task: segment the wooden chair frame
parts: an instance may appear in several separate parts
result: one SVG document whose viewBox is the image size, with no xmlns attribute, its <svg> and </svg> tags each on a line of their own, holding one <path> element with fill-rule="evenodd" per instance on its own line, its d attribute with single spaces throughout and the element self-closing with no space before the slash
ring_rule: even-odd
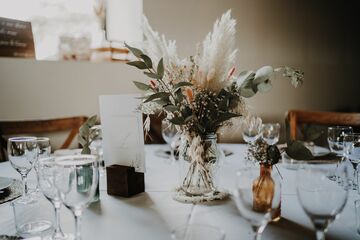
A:
<svg viewBox="0 0 360 240">
<path fill-rule="evenodd" d="M 2 147 L 6 147 L 6 143 L 2 136 L 6 135 L 29 134 L 49 133 L 70 130 L 69 134 L 60 148 L 68 148 L 78 133 L 80 126 L 87 120 L 87 116 L 80 116 L 78 117 L 74 117 L 57 119 L 43 120 L 18 121 L 0 121 L 0 131 L 1 143 L 0 141 Z"/>
<path fill-rule="evenodd" d="M 295 140 L 297 136 L 297 126 L 302 123 L 310 123 L 322 125 L 337 125 L 356 126 L 360 126 L 360 113 L 352 113 L 330 112 L 313 111 L 295 110 L 289 110 L 286 114 L 287 121 L 289 122 L 290 132 L 290 137 Z"/>
</svg>

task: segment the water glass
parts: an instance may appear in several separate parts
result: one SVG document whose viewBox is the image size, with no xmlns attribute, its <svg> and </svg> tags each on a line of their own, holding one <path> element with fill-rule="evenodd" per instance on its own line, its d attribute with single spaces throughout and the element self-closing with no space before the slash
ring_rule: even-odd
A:
<svg viewBox="0 0 360 240">
<path fill-rule="evenodd" d="M 43 202 L 38 199 L 26 199 L 22 197 L 10 202 L 13 210 L 16 230 L 18 235 L 22 237 L 27 238 L 38 236 L 44 237 L 51 235 L 53 230 L 52 225 L 52 220 L 54 217 L 50 209 L 47 209 Z"/>
<path fill-rule="evenodd" d="M 52 235 L 52 240 L 61 240 L 70 239 L 69 235 L 63 233 L 60 226 L 60 211 L 62 204 L 59 193 L 55 186 L 55 174 L 56 166 L 54 157 L 50 157 L 46 158 L 42 158 L 38 160 L 38 170 L 39 182 L 40 188 L 45 197 L 51 202 L 54 208 L 55 213 L 55 217 L 54 232 Z"/>
<path fill-rule="evenodd" d="M 176 162 L 175 161 L 175 156 L 176 142 L 179 138 L 179 134 L 174 124 L 170 123 L 167 119 L 163 119 L 165 120 L 162 120 L 161 128 L 162 136 L 166 143 L 169 145 L 170 149 L 170 156 L 169 161 L 172 163 Z"/>
<path fill-rule="evenodd" d="M 172 231 L 171 238 L 173 240 L 198 240 L 202 239 L 211 240 L 224 240 L 225 238 L 225 232 L 219 228 L 208 225 L 200 224 L 191 224 L 184 226 Z"/>
<path fill-rule="evenodd" d="M 270 145 L 278 144 L 276 143 L 279 141 L 280 133 L 280 124 L 278 123 L 268 123 L 262 125 L 262 137 L 265 142 Z"/>
<path fill-rule="evenodd" d="M 83 210 L 91 203 L 95 195 L 98 182 L 98 166 L 97 157 L 93 155 L 74 155 L 70 156 L 66 156 L 55 158 L 56 165 L 55 176 L 55 185 L 60 195 L 61 200 L 67 208 L 71 210 L 74 216 L 76 225 L 75 226 L 76 231 L 75 238 L 77 240 L 81 240 L 81 218 Z"/>
<path fill-rule="evenodd" d="M 360 236 L 360 199 L 358 200 L 357 200 L 354 202 L 355 208 L 356 225 L 357 232 Z"/>
<path fill-rule="evenodd" d="M 248 116 L 243 120 L 242 127 L 242 133 L 244 141 L 248 143 L 248 144 L 252 144 L 256 142 L 261 136 L 262 132 L 262 119 L 258 117 L 254 116 Z"/>
<path fill-rule="evenodd" d="M 338 173 L 342 183 L 340 184 L 329 179 L 329 175 L 333 173 L 334 164 L 326 163 L 320 161 L 315 163 L 302 165 L 297 172 L 297 195 L 303 209 L 313 223 L 316 231 L 316 236 L 317 240 L 321 240 L 325 239 L 325 234 L 328 228 L 329 224 L 333 222 L 339 215 L 345 207 L 348 197 L 348 176 L 347 169 L 343 164 L 338 167 Z"/>
<path fill-rule="evenodd" d="M 50 139 L 45 137 L 36 137 L 38 148 L 39 151 L 37 160 L 34 165 L 34 169 L 36 173 L 36 180 L 37 180 L 35 192 L 38 193 L 40 193 L 41 192 L 39 184 L 39 170 L 38 172 L 39 164 L 39 160 L 50 157 L 51 151 Z"/>
<path fill-rule="evenodd" d="M 14 137 L 8 139 L 7 151 L 9 160 L 13 168 L 20 173 L 22 179 L 23 187 L 23 192 L 22 197 L 28 197 L 27 175 L 33 167 L 37 159 L 38 155 L 38 150 L 37 139 L 34 137 Z"/>
<path fill-rule="evenodd" d="M 100 167 L 103 168 L 104 168 L 103 149 L 103 145 L 102 126 L 100 125 L 95 125 L 90 129 L 90 133 L 92 141 L 89 147 L 91 150 L 92 154 L 94 154 L 98 155 L 99 159 L 98 159 Z"/>
<path fill-rule="evenodd" d="M 266 191 L 266 198 L 263 192 L 259 193 L 259 185 L 262 180 L 263 182 L 262 176 L 260 176 L 260 165 L 240 169 L 237 173 L 237 181 L 236 188 L 233 195 L 233 198 L 240 213 L 243 218 L 248 221 L 252 228 L 255 240 L 261 240 L 261 235 L 268 223 L 279 208 L 281 201 L 281 180 L 278 172 L 273 171 L 270 176 L 272 184 L 271 191 Z M 261 200 L 266 199 L 266 204 Z M 260 195 L 262 198 L 259 202 Z"/>
<path fill-rule="evenodd" d="M 358 189 L 358 166 L 360 162 L 360 133 L 351 133 L 353 134 L 348 134 L 344 136 L 345 155 L 348 159 L 352 165 L 354 172 L 352 180 L 353 189 L 356 190 Z"/>
</svg>

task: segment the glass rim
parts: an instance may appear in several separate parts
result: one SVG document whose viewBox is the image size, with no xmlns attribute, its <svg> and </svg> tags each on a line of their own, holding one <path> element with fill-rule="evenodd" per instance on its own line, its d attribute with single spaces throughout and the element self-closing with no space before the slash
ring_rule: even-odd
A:
<svg viewBox="0 0 360 240">
<path fill-rule="evenodd" d="M 328 130 L 331 129 L 329 130 L 334 129 L 347 129 L 345 128 L 349 129 L 353 129 L 352 126 L 340 125 L 333 125 L 335 126 L 330 126 L 329 125 Z"/>
<path fill-rule="evenodd" d="M 57 156 L 55 157 L 55 161 L 56 165 L 61 166 L 79 166 L 87 164 L 96 163 L 97 161 L 97 156 L 89 154 L 81 154 L 79 155 L 75 155 Z"/>
<path fill-rule="evenodd" d="M 261 125 L 266 126 L 268 126 L 273 125 L 271 126 L 276 126 L 280 127 L 282 125 L 280 123 L 276 122 L 270 123 L 272 122 L 268 123 L 264 123 Z"/>
<path fill-rule="evenodd" d="M 180 226 L 176 228 L 171 231 L 171 234 L 176 236 L 176 232 L 177 233 L 181 232 L 190 228 L 203 228 L 209 230 L 209 229 L 214 230 L 219 233 L 219 234 L 221 238 L 219 239 L 223 239 L 225 236 L 225 231 L 221 228 L 212 225 L 206 224 L 200 224 L 197 223 L 193 224 L 189 224 Z"/>
<path fill-rule="evenodd" d="M 50 138 L 46 137 L 36 137 L 36 139 L 38 142 L 49 141 L 50 143 Z"/>
<path fill-rule="evenodd" d="M 32 142 L 37 140 L 37 138 L 32 136 L 16 136 L 18 137 L 14 137 L 8 138 L 8 142 Z"/>
</svg>

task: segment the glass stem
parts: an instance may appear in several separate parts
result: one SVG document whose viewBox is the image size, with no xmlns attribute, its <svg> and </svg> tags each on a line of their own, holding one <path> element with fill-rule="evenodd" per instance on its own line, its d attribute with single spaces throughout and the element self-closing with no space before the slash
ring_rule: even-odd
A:
<svg viewBox="0 0 360 240">
<path fill-rule="evenodd" d="M 252 226 L 253 234 L 254 232 L 254 238 L 252 239 L 257 240 L 261 240 L 261 234 L 260 227 L 256 226 Z"/>
<path fill-rule="evenodd" d="M 25 174 L 21 174 L 22 181 L 23 187 L 23 196 L 26 196 L 28 193 L 27 179 L 27 175 Z"/>
<path fill-rule="evenodd" d="M 63 233 L 60 226 L 60 213 L 61 203 L 57 202 L 54 202 L 53 205 L 54 205 L 55 215 L 55 230 L 53 235 L 54 237 L 55 240 L 57 236 L 63 236 Z"/>
<path fill-rule="evenodd" d="M 75 221 L 75 240 L 80 240 L 82 239 L 81 234 L 81 217 L 82 211 L 80 210 L 76 210 L 74 211 Z"/>
<path fill-rule="evenodd" d="M 174 162 L 175 160 L 175 156 L 174 152 L 175 150 L 172 145 L 171 143 L 170 145 L 170 158 L 171 162 Z"/>
<path fill-rule="evenodd" d="M 316 230 L 316 239 L 319 240 L 325 240 L 325 232 L 321 230 Z"/>
</svg>

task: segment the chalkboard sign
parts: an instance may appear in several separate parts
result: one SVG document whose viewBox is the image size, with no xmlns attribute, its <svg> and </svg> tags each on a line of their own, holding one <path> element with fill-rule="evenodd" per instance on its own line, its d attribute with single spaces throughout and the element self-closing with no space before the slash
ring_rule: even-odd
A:
<svg viewBox="0 0 360 240">
<path fill-rule="evenodd" d="M 0 56 L 11 57 L 35 58 L 34 44 L 32 30 L 30 21 L 28 22 L 0 17 Z"/>
</svg>

